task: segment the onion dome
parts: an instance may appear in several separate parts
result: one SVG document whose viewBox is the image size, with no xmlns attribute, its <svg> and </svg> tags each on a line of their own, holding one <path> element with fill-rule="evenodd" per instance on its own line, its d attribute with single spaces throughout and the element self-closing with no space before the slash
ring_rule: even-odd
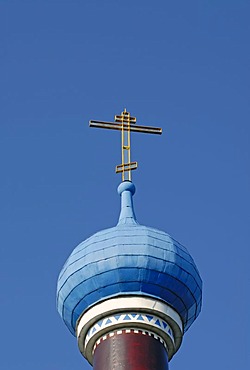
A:
<svg viewBox="0 0 250 370">
<path fill-rule="evenodd" d="M 123 297 L 136 296 L 153 298 L 170 306 L 178 313 L 182 321 L 183 331 L 187 330 L 200 313 L 202 292 L 202 281 L 194 261 L 185 247 L 179 243 L 165 232 L 138 224 L 135 217 L 132 198 L 135 192 L 135 185 L 129 181 L 123 181 L 118 188 L 118 192 L 121 196 L 121 212 L 117 226 L 98 232 L 81 243 L 74 249 L 65 264 L 58 278 L 57 295 L 57 307 L 60 315 L 71 332 L 75 335 L 77 322 L 85 312 L 97 304 L 114 297 Z"/>
</svg>

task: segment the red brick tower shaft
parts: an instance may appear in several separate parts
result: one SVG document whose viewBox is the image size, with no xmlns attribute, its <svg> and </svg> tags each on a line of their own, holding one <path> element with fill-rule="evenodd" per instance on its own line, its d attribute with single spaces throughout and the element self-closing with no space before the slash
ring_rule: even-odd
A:
<svg viewBox="0 0 250 370">
<path fill-rule="evenodd" d="M 104 340 L 102 339 L 95 349 L 93 361 L 93 370 L 168 370 L 168 358 L 166 349 L 159 339 L 153 335 L 144 334 L 140 331 L 136 333 L 132 331 L 130 332 L 123 331 L 112 333 L 112 336 L 106 335 Z"/>
</svg>

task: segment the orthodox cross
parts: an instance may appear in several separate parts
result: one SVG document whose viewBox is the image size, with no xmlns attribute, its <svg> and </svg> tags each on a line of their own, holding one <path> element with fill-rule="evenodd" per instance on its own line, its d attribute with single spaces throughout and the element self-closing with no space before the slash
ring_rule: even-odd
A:
<svg viewBox="0 0 250 370">
<path fill-rule="evenodd" d="M 125 108 L 121 115 L 115 115 L 115 122 L 108 122 L 92 120 L 89 121 L 89 126 L 91 127 L 108 129 L 117 130 L 121 131 L 121 147 L 122 163 L 116 166 L 116 173 L 122 173 L 122 181 L 127 180 L 131 181 L 131 171 L 136 169 L 138 166 L 137 162 L 131 162 L 131 145 L 130 132 L 136 132 L 154 134 L 162 134 L 162 129 L 157 127 L 143 126 L 136 125 L 136 117 L 132 117 L 129 112 L 128 113 Z"/>
</svg>

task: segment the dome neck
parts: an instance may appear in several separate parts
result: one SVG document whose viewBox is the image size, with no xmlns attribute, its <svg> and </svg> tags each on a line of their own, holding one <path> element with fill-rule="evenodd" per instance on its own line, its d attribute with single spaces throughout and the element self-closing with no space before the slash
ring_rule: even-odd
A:
<svg viewBox="0 0 250 370">
<path fill-rule="evenodd" d="M 129 181 L 123 181 L 118 187 L 117 192 L 118 190 L 118 193 L 121 197 L 121 208 L 120 215 L 118 223 L 118 225 L 125 224 L 138 224 L 136 220 L 136 219 L 133 206 L 133 196 L 135 192 L 135 187 L 133 183 Z"/>
</svg>

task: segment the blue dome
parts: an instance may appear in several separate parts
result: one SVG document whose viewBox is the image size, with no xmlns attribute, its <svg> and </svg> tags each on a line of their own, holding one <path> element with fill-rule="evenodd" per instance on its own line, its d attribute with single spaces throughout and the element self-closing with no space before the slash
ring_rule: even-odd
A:
<svg viewBox="0 0 250 370">
<path fill-rule="evenodd" d="M 153 297 L 165 302 L 174 308 L 181 316 L 185 331 L 191 325 L 198 315 L 201 309 L 202 282 L 198 271 L 192 258 L 185 247 L 180 244 L 163 231 L 139 225 L 135 219 L 132 202 L 132 196 L 135 190 L 133 183 L 125 182 L 119 186 L 118 190 L 122 198 L 122 208 L 118 226 L 98 232 L 77 246 L 66 262 L 59 276 L 57 294 L 57 306 L 60 314 L 70 331 L 74 334 L 77 320 L 86 310 L 95 304 L 104 300 L 115 296 L 134 295 Z"/>
</svg>

